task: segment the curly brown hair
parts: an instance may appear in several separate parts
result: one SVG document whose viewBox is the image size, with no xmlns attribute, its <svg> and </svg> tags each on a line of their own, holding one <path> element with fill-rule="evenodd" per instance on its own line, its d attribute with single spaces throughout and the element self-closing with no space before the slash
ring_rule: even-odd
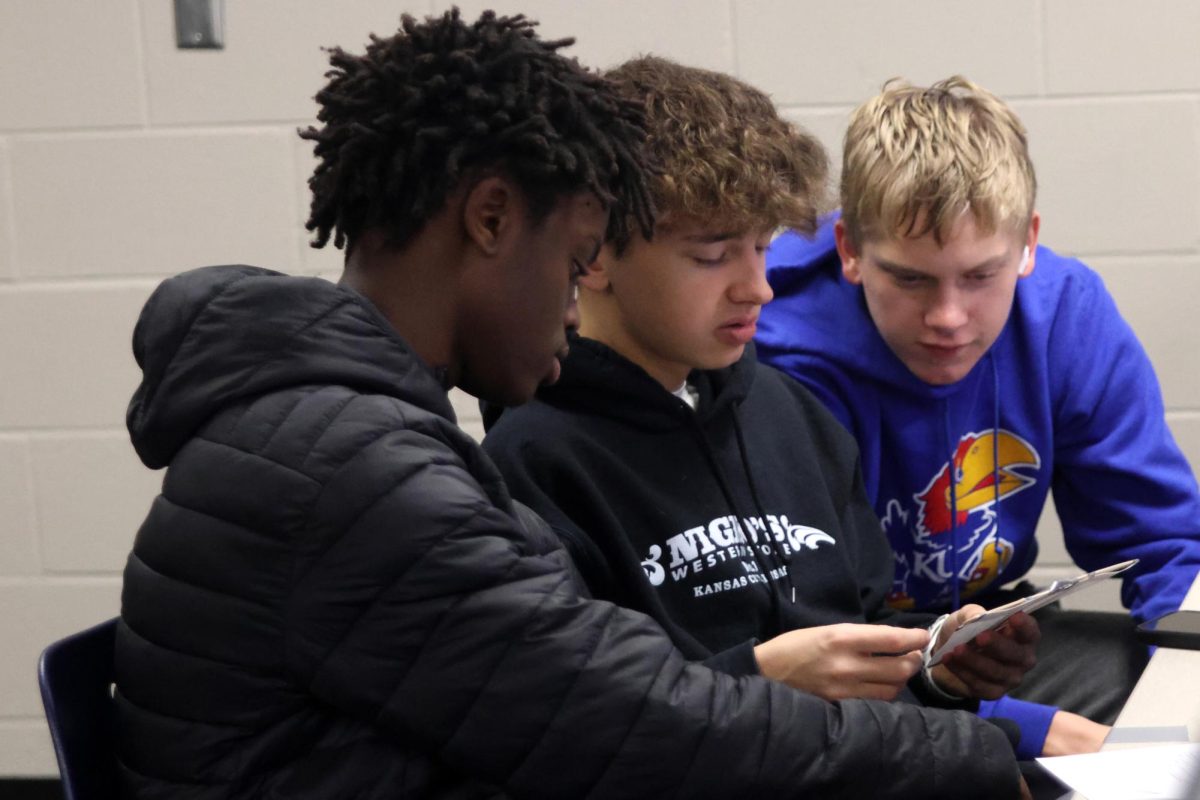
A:
<svg viewBox="0 0 1200 800">
<path fill-rule="evenodd" d="M 604 74 L 616 83 L 625 96 L 642 102 L 645 110 L 649 150 L 661 173 L 651 179 L 651 193 L 662 224 L 670 224 L 671 217 L 685 217 L 707 222 L 719 222 L 723 229 L 740 231 L 767 230 L 785 225 L 810 234 L 828 203 L 828 157 L 817 139 L 781 117 L 768 95 L 728 75 L 679 64 L 659 57 L 645 56 L 626 62 Z"/>
</svg>

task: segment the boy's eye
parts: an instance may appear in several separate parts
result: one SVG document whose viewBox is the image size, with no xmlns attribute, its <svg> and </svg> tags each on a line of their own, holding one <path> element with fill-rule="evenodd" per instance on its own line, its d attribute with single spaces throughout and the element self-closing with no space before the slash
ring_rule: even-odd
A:
<svg viewBox="0 0 1200 800">
<path fill-rule="evenodd" d="M 727 254 L 723 251 L 719 253 L 695 253 L 691 256 L 694 261 L 703 266 L 718 266 L 724 262 Z"/>
</svg>

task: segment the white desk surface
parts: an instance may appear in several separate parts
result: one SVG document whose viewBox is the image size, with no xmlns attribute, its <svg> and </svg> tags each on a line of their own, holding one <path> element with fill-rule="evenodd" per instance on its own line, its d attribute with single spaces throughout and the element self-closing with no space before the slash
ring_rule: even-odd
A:
<svg viewBox="0 0 1200 800">
<path fill-rule="evenodd" d="M 1114 727 L 1188 726 L 1190 741 L 1200 742 L 1200 651 L 1158 647 L 1115 723 Z M 1186 609 L 1200 610 L 1200 574 L 1180 607 Z"/>
<path fill-rule="evenodd" d="M 1114 724 L 1114 728 L 1127 728 L 1177 726 L 1187 726 L 1190 741 L 1200 742 L 1200 651 L 1158 647 Z M 1181 605 L 1183 609 L 1200 609 L 1200 575 L 1198 575 Z M 1113 750 L 1147 745 L 1133 743 L 1105 744 L 1101 750 Z M 1068 791 L 1060 800 L 1086 800 L 1082 794 Z"/>
</svg>

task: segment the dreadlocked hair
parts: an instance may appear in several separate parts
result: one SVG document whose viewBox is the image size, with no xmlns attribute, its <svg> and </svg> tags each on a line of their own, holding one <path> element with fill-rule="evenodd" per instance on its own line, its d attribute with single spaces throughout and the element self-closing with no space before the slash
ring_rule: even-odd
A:
<svg viewBox="0 0 1200 800">
<path fill-rule="evenodd" d="M 534 223 L 544 220 L 561 196 L 589 189 L 610 209 L 609 237 L 627 237 L 631 221 L 652 236 L 654 211 L 648 186 L 651 171 L 645 149 L 644 115 L 639 103 L 623 99 L 608 81 L 557 52 L 575 40 L 541 41 L 534 33 L 535 22 L 522 16 L 500 17 L 488 10 L 473 24 L 464 23 L 455 9 L 420 22 L 405 13 L 398 33 L 383 39 L 373 34 L 363 56 L 331 48 L 329 82 L 316 96 L 321 126 L 300 130 L 301 138 L 313 141 L 318 164 L 308 183 L 313 195 L 307 229 L 315 233 L 312 246 L 320 249 L 333 237 L 334 247 L 350 249 L 365 230 L 381 228 L 391 246 L 402 247 L 438 212 L 461 181 L 499 172 L 513 180 L 525 195 Z"/>
</svg>

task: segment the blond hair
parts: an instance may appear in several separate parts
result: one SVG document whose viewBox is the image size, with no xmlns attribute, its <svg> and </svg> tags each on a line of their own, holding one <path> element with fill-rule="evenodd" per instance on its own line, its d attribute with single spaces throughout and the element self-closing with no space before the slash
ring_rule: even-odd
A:
<svg viewBox="0 0 1200 800">
<path fill-rule="evenodd" d="M 893 78 L 885 84 L 881 93 L 854 111 L 845 137 L 841 189 L 843 219 L 851 241 L 859 245 L 866 239 L 920 237 L 932 232 L 939 245 L 963 213 L 970 209 L 980 230 L 988 235 L 1002 228 L 1022 229 L 1032 217 L 1036 192 L 1036 178 L 1028 151 L 1026 130 L 1012 110 L 994 95 L 961 76 L 954 76 L 923 89 Z"/>
<path fill-rule="evenodd" d="M 662 223 L 669 225 L 672 219 L 687 218 L 720 225 L 730 231 L 768 230 L 787 225 L 811 233 L 828 203 L 828 159 L 819 141 L 780 116 L 768 95 L 726 74 L 681 65 L 659 57 L 645 56 L 627 62 L 605 74 L 625 96 L 644 104 L 649 148 L 661 172 L 651 180 L 651 193 Z"/>
</svg>

